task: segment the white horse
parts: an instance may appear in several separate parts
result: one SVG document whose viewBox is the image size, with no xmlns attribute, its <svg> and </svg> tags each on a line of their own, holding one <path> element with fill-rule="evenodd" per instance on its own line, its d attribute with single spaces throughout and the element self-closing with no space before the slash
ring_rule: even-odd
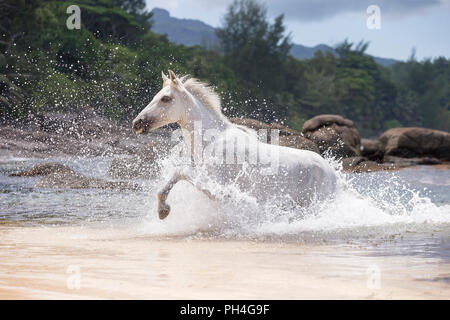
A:
<svg viewBox="0 0 450 320">
<path fill-rule="evenodd" d="M 175 173 L 158 195 L 158 211 L 160 219 L 165 219 L 170 212 L 170 207 L 166 202 L 169 192 L 178 181 L 186 180 L 203 192 L 211 199 L 215 198 L 211 191 L 196 176 L 200 171 L 207 172 L 207 176 L 216 183 L 223 184 L 233 183 L 262 201 L 277 195 L 288 198 L 295 204 L 305 205 L 315 199 L 322 199 L 333 196 L 336 188 L 336 177 L 335 172 L 324 158 L 316 153 L 309 151 L 290 148 L 261 142 L 253 130 L 233 124 L 222 114 L 218 95 L 208 86 L 193 78 L 179 78 L 169 69 L 169 77 L 162 73 L 163 87 L 133 121 L 133 129 L 139 133 L 143 134 L 170 123 L 178 123 L 181 128 L 183 137 L 195 165 L 193 170 Z M 200 166 L 207 170 L 199 170 Z"/>
</svg>

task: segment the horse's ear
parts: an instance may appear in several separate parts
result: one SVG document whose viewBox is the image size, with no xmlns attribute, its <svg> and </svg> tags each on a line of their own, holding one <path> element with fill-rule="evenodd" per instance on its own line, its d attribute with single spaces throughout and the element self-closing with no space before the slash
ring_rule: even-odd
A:
<svg viewBox="0 0 450 320">
<path fill-rule="evenodd" d="M 161 72 L 163 81 L 163 86 L 167 85 L 169 81 L 169 78 L 165 75 L 163 71 Z"/>
<path fill-rule="evenodd" d="M 171 80 L 173 84 L 178 85 L 180 84 L 180 82 L 176 75 L 175 74 L 172 70 L 168 70 L 169 72 L 170 80 Z"/>
</svg>

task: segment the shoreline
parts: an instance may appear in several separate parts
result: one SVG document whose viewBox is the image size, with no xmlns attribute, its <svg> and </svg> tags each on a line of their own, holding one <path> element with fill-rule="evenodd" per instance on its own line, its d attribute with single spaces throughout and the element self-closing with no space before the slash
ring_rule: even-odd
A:
<svg viewBox="0 0 450 320">
<path fill-rule="evenodd" d="M 450 262 L 436 258 L 420 258 L 413 256 L 391 255 L 378 255 L 375 250 L 358 245 L 298 244 L 279 242 L 262 242 L 243 240 L 156 239 L 142 234 L 137 235 L 128 229 L 110 229 L 101 231 L 97 228 L 85 227 L 35 227 L 31 228 L 0 225 L 0 299 L 108 299 L 112 298 L 135 299 L 351 299 L 450 299 Z"/>
</svg>

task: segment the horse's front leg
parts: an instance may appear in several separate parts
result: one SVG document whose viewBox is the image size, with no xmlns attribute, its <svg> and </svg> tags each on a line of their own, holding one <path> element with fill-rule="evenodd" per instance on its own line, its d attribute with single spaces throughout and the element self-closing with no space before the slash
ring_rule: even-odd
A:
<svg viewBox="0 0 450 320">
<path fill-rule="evenodd" d="M 215 197 L 211 193 L 211 192 L 204 188 L 199 184 L 194 183 L 191 177 L 187 175 L 179 173 L 175 173 L 174 175 L 165 186 L 165 187 L 158 192 L 158 213 L 161 220 L 166 218 L 170 212 L 170 206 L 166 202 L 169 193 L 176 183 L 180 181 L 180 180 L 184 180 L 190 183 L 205 194 L 212 200 L 215 200 Z"/>
<path fill-rule="evenodd" d="M 166 202 L 169 193 L 174 186 L 175 184 L 181 180 L 186 180 L 187 178 L 188 177 L 179 173 L 175 173 L 174 175 L 165 186 L 165 187 L 158 192 L 158 212 L 160 220 L 164 219 L 169 215 L 170 211 L 170 207 Z"/>
</svg>

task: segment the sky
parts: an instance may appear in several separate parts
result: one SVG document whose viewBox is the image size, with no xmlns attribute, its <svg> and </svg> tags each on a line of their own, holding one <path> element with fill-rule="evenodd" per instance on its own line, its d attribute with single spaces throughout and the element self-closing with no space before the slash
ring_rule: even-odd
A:
<svg viewBox="0 0 450 320">
<path fill-rule="evenodd" d="M 329 45 L 334 46 L 346 39 L 353 42 L 363 40 L 371 42 L 367 52 L 375 56 L 405 60 L 409 58 L 414 47 L 418 59 L 432 58 L 440 56 L 450 57 L 450 0 L 270 0 L 256 0 L 267 7 L 269 19 L 273 19 L 280 14 L 284 14 L 287 31 L 291 33 L 292 41 L 296 43 L 311 46 L 323 43 Z M 146 0 L 148 9 L 156 7 L 167 9 L 173 17 L 195 19 L 201 20 L 215 27 L 220 26 L 227 9 L 232 0 Z M 367 12 L 368 7 L 372 5 L 378 6 L 380 14 L 379 29 L 367 28 L 367 20 L 374 22 L 374 11 Z"/>
</svg>

